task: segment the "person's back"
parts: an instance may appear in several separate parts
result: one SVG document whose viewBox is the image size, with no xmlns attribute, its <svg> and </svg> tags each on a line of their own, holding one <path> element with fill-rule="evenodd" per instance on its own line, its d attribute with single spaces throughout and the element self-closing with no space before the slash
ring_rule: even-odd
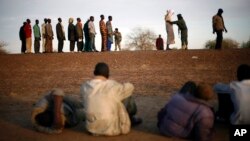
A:
<svg viewBox="0 0 250 141">
<path fill-rule="evenodd" d="M 161 133 L 167 136 L 172 136 L 182 138 L 195 138 L 195 140 L 210 140 L 211 138 L 214 118 L 213 111 L 212 113 L 211 107 L 207 102 L 201 99 L 197 98 L 192 95 L 188 93 L 184 94 L 179 93 L 179 94 L 174 95 L 168 103 L 161 111 L 162 115 L 161 114 L 162 118 L 159 121 L 158 126 Z"/>
<path fill-rule="evenodd" d="M 249 113 L 250 109 L 249 107 L 250 95 L 250 66 L 245 64 L 243 64 L 239 66 L 237 70 L 237 75 L 238 81 L 232 81 L 229 85 L 227 84 L 219 83 L 214 86 L 214 90 L 216 91 L 218 95 L 222 95 L 220 96 L 226 95 L 230 96 L 230 100 L 232 101 L 233 105 L 233 110 L 232 108 L 233 113 L 229 113 L 231 114 L 230 119 L 231 124 L 235 125 L 244 124 L 250 124 L 250 117 Z M 219 101 L 220 104 L 219 105 L 223 104 L 222 101 Z M 228 105 L 224 106 L 225 105 L 221 105 L 224 107 L 228 107 Z"/>
<path fill-rule="evenodd" d="M 130 130 L 131 124 L 129 115 L 122 101 L 128 97 L 132 95 L 132 91 L 134 90 L 134 86 L 129 83 L 121 84 L 113 80 L 107 80 L 108 76 L 106 77 L 102 75 L 96 75 L 97 74 L 103 74 L 95 72 L 95 79 L 88 81 L 81 86 L 81 95 L 84 105 L 86 117 L 86 129 L 91 133 L 95 135 L 103 135 L 112 136 L 122 134 L 127 134 Z M 96 71 L 99 66 L 103 67 L 104 65 L 107 69 L 106 64 L 101 63 L 96 65 Z"/>
<path fill-rule="evenodd" d="M 240 65 L 237 72 L 238 76 L 237 76 L 239 81 L 234 81 L 230 83 L 230 88 L 233 89 L 233 93 L 231 93 L 231 99 L 234 105 L 234 111 L 231 116 L 231 123 L 234 124 L 238 125 L 239 124 L 250 124 L 250 117 L 249 113 L 250 109 L 249 105 L 250 97 L 250 66 L 248 65 L 243 65 L 245 64 L 241 65 Z"/>
</svg>

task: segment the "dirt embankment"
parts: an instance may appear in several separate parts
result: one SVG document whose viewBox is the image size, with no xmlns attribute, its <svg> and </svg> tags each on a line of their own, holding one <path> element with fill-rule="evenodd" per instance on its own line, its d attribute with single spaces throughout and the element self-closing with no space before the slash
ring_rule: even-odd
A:
<svg viewBox="0 0 250 141">
<path fill-rule="evenodd" d="M 250 49 L 235 50 L 224 50 L 220 51 L 208 50 L 194 50 L 182 51 L 178 50 L 166 51 L 148 51 L 89 53 L 38 54 L 0 55 L 0 140 L 66 140 L 111 140 L 117 140 L 121 141 L 132 140 L 142 140 L 146 141 L 157 140 L 179 140 L 181 139 L 168 138 L 160 135 L 156 127 L 156 114 L 174 92 L 178 90 L 182 84 L 189 80 L 197 82 L 206 82 L 212 85 L 218 82 L 223 82 L 227 83 L 232 80 L 236 79 L 235 75 L 238 65 L 243 63 L 250 64 Z M 61 88 L 68 94 L 79 96 L 80 86 L 84 81 L 92 78 L 94 66 L 98 62 L 105 62 L 109 64 L 111 72 L 111 78 L 121 82 L 125 82 L 129 81 L 135 85 L 135 89 L 134 94 L 136 98 L 139 111 L 138 115 L 142 117 L 144 121 L 142 125 L 136 127 L 127 135 L 115 137 L 92 137 L 85 132 L 82 124 L 72 129 L 65 129 L 61 135 L 47 135 L 34 131 L 29 120 L 33 103 L 43 95 L 43 93 L 52 88 L 57 87 Z M 228 128 L 226 125 L 216 124 L 216 129 L 215 140 L 228 140 Z"/>
</svg>

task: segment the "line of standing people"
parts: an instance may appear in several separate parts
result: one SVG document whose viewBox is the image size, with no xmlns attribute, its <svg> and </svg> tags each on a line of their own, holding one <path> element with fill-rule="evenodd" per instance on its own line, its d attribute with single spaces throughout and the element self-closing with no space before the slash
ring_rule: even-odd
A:
<svg viewBox="0 0 250 141">
<path fill-rule="evenodd" d="M 68 31 L 68 36 L 70 52 L 74 52 L 75 48 L 75 42 L 77 45 L 77 52 L 98 52 L 96 48 L 95 43 L 96 31 L 94 23 L 94 17 L 90 15 L 90 17 L 83 26 L 81 19 L 77 17 L 77 21 L 76 25 L 73 24 L 74 20 L 73 18 L 69 18 Z M 54 35 L 51 23 L 51 19 L 44 18 L 44 22 L 41 26 L 42 30 L 40 32 L 39 21 L 40 20 L 36 20 L 36 24 L 33 26 L 34 38 L 34 53 L 40 53 L 40 42 L 42 39 L 42 53 L 53 53 L 53 43 Z M 99 23 L 102 42 L 101 47 L 101 51 L 110 51 L 113 43 L 113 39 L 115 36 L 115 52 L 118 48 L 121 52 L 121 46 L 120 44 L 122 40 L 122 36 L 118 29 L 119 28 L 115 28 L 115 32 L 113 32 L 112 21 L 112 16 L 107 17 L 109 20 L 105 23 L 104 19 L 104 15 L 100 15 L 101 19 Z M 19 33 L 20 39 L 22 43 L 21 49 L 21 53 L 31 53 L 32 39 L 32 35 L 31 22 L 28 18 L 23 24 L 20 29 Z M 63 53 L 64 40 L 66 40 L 65 35 L 65 31 L 62 23 L 62 19 L 58 17 L 58 22 L 56 26 L 56 32 L 58 43 L 58 52 Z M 85 43 L 83 42 L 85 37 Z"/>
</svg>

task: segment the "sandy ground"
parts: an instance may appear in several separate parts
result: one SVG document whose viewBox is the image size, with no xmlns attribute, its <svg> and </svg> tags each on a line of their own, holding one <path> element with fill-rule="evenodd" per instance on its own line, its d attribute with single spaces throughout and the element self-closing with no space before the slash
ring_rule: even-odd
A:
<svg viewBox="0 0 250 141">
<path fill-rule="evenodd" d="M 178 50 L 166 51 L 150 51 L 118 52 L 92 53 L 34 54 L 4 55 L 0 55 L 0 141 L 13 141 L 17 140 L 30 141 L 59 140 L 63 141 L 72 140 L 78 141 L 83 140 L 99 140 L 103 141 L 107 140 L 132 141 L 150 141 L 154 140 L 161 141 L 161 140 L 178 141 L 182 139 L 171 138 L 160 135 L 156 126 L 156 117 L 157 113 L 175 92 L 188 80 L 192 80 L 196 82 L 206 82 L 211 85 L 217 82 L 223 82 L 227 83 L 235 79 L 235 73 L 238 65 L 244 63 L 250 64 L 250 49 L 235 49 L 231 50 L 214 51 L 212 50 L 196 50 L 182 51 Z M 34 103 L 47 91 L 55 87 L 62 88 L 67 94 L 79 97 L 80 87 L 81 83 L 92 78 L 93 69 L 96 63 L 102 61 L 110 64 L 111 78 L 121 82 L 125 82 L 129 81 L 135 85 L 134 95 L 138 106 L 138 116 L 143 117 L 143 124 L 133 128 L 129 134 L 113 137 L 94 137 L 86 133 L 83 123 L 74 128 L 64 130 L 62 134 L 58 135 L 52 135 L 36 132 L 33 128 L 30 122 L 30 114 Z M 215 123 L 215 134 L 213 140 L 224 141 L 229 140 L 228 125 L 219 123 Z"/>
</svg>

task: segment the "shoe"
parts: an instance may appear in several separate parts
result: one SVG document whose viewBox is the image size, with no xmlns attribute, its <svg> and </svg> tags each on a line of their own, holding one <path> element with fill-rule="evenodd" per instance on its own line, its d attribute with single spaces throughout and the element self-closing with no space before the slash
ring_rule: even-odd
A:
<svg viewBox="0 0 250 141">
<path fill-rule="evenodd" d="M 135 126 L 141 124 L 142 123 L 142 119 L 140 118 L 133 117 L 129 120 L 131 120 L 131 126 Z"/>
</svg>

